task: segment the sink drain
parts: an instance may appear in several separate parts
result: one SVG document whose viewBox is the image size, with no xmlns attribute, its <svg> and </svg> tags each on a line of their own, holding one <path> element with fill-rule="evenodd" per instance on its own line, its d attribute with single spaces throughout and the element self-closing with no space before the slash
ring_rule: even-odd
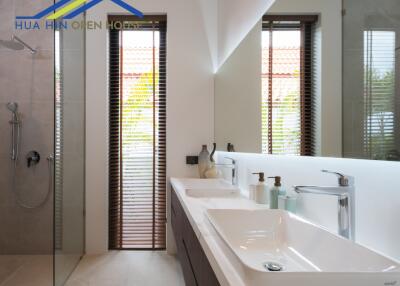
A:
<svg viewBox="0 0 400 286">
<path fill-rule="evenodd" d="M 274 262 L 267 262 L 266 264 L 265 262 L 263 266 L 268 270 L 274 272 L 278 272 L 283 270 L 283 266 L 278 263 Z"/>
</svg>

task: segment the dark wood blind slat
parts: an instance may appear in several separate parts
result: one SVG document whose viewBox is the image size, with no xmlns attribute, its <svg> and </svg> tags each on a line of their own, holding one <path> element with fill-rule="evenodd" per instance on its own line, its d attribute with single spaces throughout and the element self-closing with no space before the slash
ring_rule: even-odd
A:
<svg viewBox="0 0 400 286">
<path fill-rule="evenodd" d="M 315 153 L 315 129 L 316 127 L 314 123 L 315 111 L 315 100 L 313 94 L 313 37 L 313 22 L 301 22 L 302 45 L 301 52 L 301 151 L 300 155 L 305 156 L 313 156 Z"/>
<path fill-rule="evenodd" d="M 109 36 L 109 99 L 110 103 L 109 116 L 109 196 L 109 248 L 112 249 L 121 244 L 122 234 L 121 236 L 122 214 L 121 210 L 122 202 L 122 191 L 120 171 L 120 104 L 120 33 L 118 30 L 110 29 Z"/>
</svg>

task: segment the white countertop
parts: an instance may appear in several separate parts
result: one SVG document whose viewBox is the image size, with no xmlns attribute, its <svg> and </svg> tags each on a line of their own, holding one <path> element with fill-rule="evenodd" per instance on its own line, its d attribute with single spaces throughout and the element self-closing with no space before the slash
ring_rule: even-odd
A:
<svg viewBox="0 0 400 286">
<path fill-rule="evenodd" d="M 238 253 L 244 253 L 232 250 L 232 243 L 226 243 L 227 237 L 222 238 L 221 229 L 217 227 L 219 234 L 209 220 L 210 211 L 215 214 L 220 209 L 224 209 L 224 226 L 228 225 L 228 231 L 235 236 L 237 228 L 244 229 L 250 224 L 258 222 L 257 228 L 262 230 L 265 226 L 265 211 L 259 211 L 253 212 L 253 210 L 265 210 L 268 205 L 259 205 L 243 196 L 229 184 L 224 181 L 218 180 L 182 179 L 172 178 L 171 183 L 209 262 L 222 286 L 246 286 L 245 282 L 252 285 L 282 285 L 321 285 L 325 283 L 332 286 L 339 285 L 380 285 L 400 281 L 398 263 L 366 248 L 356 244 L 294 215 L 290 215 L 290 221 L 295 222 L 292 226 L 296 234 L 291 236 L 298 238 L 300 234 L 306 235 L 293 242 L 296 248 L 290 247 L 289 253 L 295 251 L 294 260 L 299 258 L 304 265 L 310 264 L 309 260 L 300 253 L 309 253 L 309 248 L 315 249 L 313 244 L 301 244 L 305 242 L 312 242 L 317 238 L 326 241 L 318 246 L 327 249 L 324 255 L 316 257 L 315 252 L 311 251 L 311 255 L 316 263 L 325 269 L 321 272 L 318 268 L 314 271 L 286 271 L 279 275 L 272 273 L 261 277 L 257 276 L 261 271 L 252 272 L 255 268 L 249 264 L 243 263 Z M 343 270 L 343 261 L 337 260 L 332 263 L 332 258 L 338 250 L 344 251 L 348 256 L 347 262 L 353 263 Z M 253 216 L 242 219 L 247 213 L 263 213 L 261 217 L 254 218 Z M 260 247 L 244 255 L 254 256 L 255 252 L 258 256 Z M 239 211 L 241 216 L 235 216 L 232 211 Z M 364 259 L 359 262 L 353 255 Z M 272 225 L 268 231 L 269 233 L 274 229 Z M 215 226 L 215 217 L 212 217 L 213 222 Z M 238 244 L 238 248 L 242 249 L 242 245 Z M 259 261 L 265 258 L 270 258 L 262 256 Z M 287 223 L 289 217 L 285 216 Z M 268 211 L 270 215 L 274 212 Z M 223 190 L 228 190 L 227 194 Z M 300 248 L 300 252 L 295 249 Z"/>
<path fill-rule="evenodd" d="M 246 286 L 238 273 L 238 270 L 231 262 L 221 240 L 206 216 L 206 209 L 262 209 L 268 206 L 259 205 L 243 196 L 239 196 L 234 198 L 194 198 L 186 195 L 185 181 L 192 179 L 185 179 L 171 178 L 170 182 L 176 192 L 177 196 L 180 201 L 185 212 L 198 239 L 221 285 L 222 286 Z"/>
</svg>

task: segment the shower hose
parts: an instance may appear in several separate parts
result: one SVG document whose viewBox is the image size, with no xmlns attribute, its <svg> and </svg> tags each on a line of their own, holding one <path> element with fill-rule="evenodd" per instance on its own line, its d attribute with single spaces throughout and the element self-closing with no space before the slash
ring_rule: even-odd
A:
<svg viewBox="0 0 400 286">
<path fill-rule="evenodd" d="M 52 155 L 47 158 L 48 166 L 49 177 L 48 188 L 45 197 L 41 202 L 35 205 L 30 205 L 26 203 L 21 200 L 20 195 L 16 186 L 17 160 L 13 161 L 12 185 L 12 188 L 14 193 L 16 197 L 17 204 L 22 207 L 28 209 L 34 209 L 39 208 L 45 205 L 46 201 L 47 202 L 51 192 L 53 185 L 53 163 L 54 159 Z"/>
<path fill-rule="evenodd" d="M 12 189 L 15 195 L 17 204 L 22 207 L 28 209 L 35 209 L 44 206 L 47 201 L 50 195 L 53 185 L 53 163 L 54 159 L 52 155 L 47 157 L 49 177 L 48 184 L 48 188 L 44 199 L 39 203 L 35 205 L 30 205 L 22 201 L 16 185 L 17 171 L 18 159 L 19 153 L 20 137 L 20 123 L 17 119 L 15 122 L 14 118 L 10 123 L 12 126 L 12 134 L 11 132 L 12 140 L 12 154 L 11 158 L 13 163 L 12 172 Z"/>
</svg>

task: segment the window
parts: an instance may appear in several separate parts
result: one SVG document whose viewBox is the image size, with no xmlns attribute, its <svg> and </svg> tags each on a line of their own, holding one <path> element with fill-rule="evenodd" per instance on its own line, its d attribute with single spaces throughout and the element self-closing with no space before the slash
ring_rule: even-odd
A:
<svg viewBox="0 0 400 286">
<path fill-rule="evenodd" d="M 264 16 L 263 21 L 262 44 L 262 152 L 266 154 L 306 155 L 310 156 L 314 155 L 314 100 L 312 95 L 313 45 L 313 24 L 317 21 L 317 16 Z"/>
<path fill-rule="evenodd" d="M 153 17 L 147 16 L 142 20 L 132 16 L 120 17 L 110 17 L 109 21 L 115 23 L 109 33 L 109 89 L 110 99 L 109 177 L 109 249 L 165 249 L 166 221 L 166 18 L 161 16 Z"/>
<path fill-rule="evenodd" d="M 396 117 L 396 85 L 395 81 L 396 59 L 396 32 L 388 30 L 370 30 L 364 32 L 364 141 L 364 152 L 367 158 L 378 160 L 399 160 L 399 154 L 396 150 L 396 140 L 398 143 L 398 129 Z"/>
</svg>

